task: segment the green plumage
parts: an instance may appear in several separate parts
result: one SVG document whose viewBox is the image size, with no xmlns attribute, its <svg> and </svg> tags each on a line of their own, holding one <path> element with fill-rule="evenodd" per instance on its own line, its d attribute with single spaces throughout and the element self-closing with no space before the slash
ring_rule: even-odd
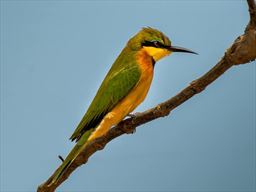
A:
<svg viewBox="0 0 256 192">
<path fill-rule="evenodd" d="M 119 101 L 125 97 L 136 84 L 140 77 L 140 69 L 138 64 L 136 61 L 136 54 L 141 48 L 142 42 L 156 40 L 165 44 L 171 44 L 170 40 L 161 32 L 155 29 L 148 27 L 149 28 L 144 28 L 137 34 L 129 40 L 126 46 L 121 53 L 112 66 L 110 70 L 103 81 L 96 95 L 84 116 L 76 129 L 70 138 L 72 141 L 74 140 L 78 141 L 81 136 L 87 131 L 95 128 L 99 124 L 102 119 Z"/>
<path fill-rule="evenodd" d="M 131 60 L 131 58 L 135 57 L 135 52 L 131 50 L 126 50 L 130 47 L 126 47 L 121 53 L 113 65 L 103 81 L 96 95 L 83 118 L 74 132 L 69 139 L 78 141 L 77 143 L 55 174 L 55 177 L 53 178 L 53 182 L 56 182 L 64 172 L 71 164 L 74 159 L 75 159 L 85 146 L 86 142 L 90 135 L 101 121 L 105 115 L 113 109 L 113 107 L 125 97 L 138 82 L 140 77 L 140 69 L 137 63 L 135 58 Z"/>
<path fill-rule="evenodd" d="M 102 83 L 96 95 L 84 116 L 76 129 L 70 138 L 72 141 L 76 139 L 77 143 L 54 175 L 51 183 L 55 183 L 61 177 L 87 144 L 87 141 L 91 134 L 107 113 L 111 111 L 125 96 L 127 96 L 132 89 L 138 82 L 140 78 L 141 74 L 140 67 L 137 62 L 136 55 L 141 48 L 143 42 L 148 41 L 158 41 L 161 43 L 170 44 L 170 40 L 159 31 L 155 29 L 149 28 L 144 28 L 132 38 L 128 42 L 126 46 L 116 60 L 109 71 Z"/>
<path fill-rule="evenodd" d="M 112 110 L 114 106 L 124 98 L 137 83 L 140 77 L 140 70 L 138 65 L 135 59 L 130 59 L 135 56 L 135 52 L 126 50 L 130 48 L 125 48 L 121 53 L 113 65 L 103 81 L 96 95 L 83 118 L 74 132 L 70 138 L 72 140 L 78 140 L 83 134 L 85 132 L 96 127 L 100 122 L 105 115 Z"/>
</svg>

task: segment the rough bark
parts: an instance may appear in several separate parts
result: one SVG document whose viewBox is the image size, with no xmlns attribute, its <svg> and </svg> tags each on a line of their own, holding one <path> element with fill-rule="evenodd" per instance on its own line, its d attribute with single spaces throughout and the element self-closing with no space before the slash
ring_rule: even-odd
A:
<svg viewBox="0 0 256 192">
<path fill-rule="evenodd" d="M 169 115 L 171 111 L 181 104 L 202 91 L 210 84 L 223 74 L 226 71 L 233 66 L 244 64 L 254 61 L 256 58 L 256 6 L 254 0 L 247 0 L 248 6 L 249 8 L 250 20 L 245 30 L 244 34 L 238 37 L 231 46 L 227 50 L 224 55 L 218 63 L 209 71 L 199 78 L 193 81 L 185 88 L 175 96 L 164 102 L 159 104 L 155 107 L 141 113 L 136 113 L 135 116 L 124 120 L 114 127 L 105 135 L 88 144 L 84 150 L 77 158 L 68 169 L 68 170 L 61 178 L 58 182 L 50 185 L 52 178 L 52 176 L 45 182 L 38 187 L 37 192 L 54 192 L 57 187 L 68 178 L 71 173 L 77 168 L 83 164 L 87 163 L 89 157 L 99 150 L 102 150 L 106 145 L 108 143 L 115 138 L 120 136 L 126 133 L 133 133 L 137 127 L 158 118 L 163 117 Z"/>
</svg>

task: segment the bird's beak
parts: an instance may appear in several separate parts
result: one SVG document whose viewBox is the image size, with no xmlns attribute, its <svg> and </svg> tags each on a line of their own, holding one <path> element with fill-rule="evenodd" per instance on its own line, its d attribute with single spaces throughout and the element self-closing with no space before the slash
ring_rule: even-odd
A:
<svg viewBox="0 0 256 192">
<path fill-rule="evenodd" d="M 183 52 L 195 54 L 199 54 L 193 51 L 182 47 L 174 46 L 169 46 L 166 48 L 172 52 Z"/>
</svg>

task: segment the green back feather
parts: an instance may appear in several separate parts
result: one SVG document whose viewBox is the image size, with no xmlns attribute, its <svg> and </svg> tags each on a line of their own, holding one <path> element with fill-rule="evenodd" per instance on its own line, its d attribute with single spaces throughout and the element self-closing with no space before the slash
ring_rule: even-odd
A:
<svg viewBox="0 0 256 192">
<path fill-rule="evenodd" d="M 136 85 L 139 80 L 140 76 L 140 69 L 135 59 L 135 52 L 127 49 L 130 48 L 125 48 L 121 53 L 113 65 L 103 81 L 96 95 L 84 116 L 75 131 L 72 135 L 70 139 L 73 140 L 79 140 L 83 133 L 97 126 L 105 115 L 113 109 L 113 107 L 129 93 L 132 88 Z"/>
</svg>

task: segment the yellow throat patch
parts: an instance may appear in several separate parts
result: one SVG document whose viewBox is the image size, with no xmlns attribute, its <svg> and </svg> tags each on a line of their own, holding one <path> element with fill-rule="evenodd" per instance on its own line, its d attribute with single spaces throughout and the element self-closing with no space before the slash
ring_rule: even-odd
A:
<svg viewBox="0 0 256 192">
<path fill-rule="evenodd" d="M 146 51 L 148 55 L 149 55 L 156 61 L 160 60 L 162 58 L 171 54 L 171 51 L 170 51 L 166 49 L 153 47 L 143 47 L 142 49 Z"/>
</svg>

